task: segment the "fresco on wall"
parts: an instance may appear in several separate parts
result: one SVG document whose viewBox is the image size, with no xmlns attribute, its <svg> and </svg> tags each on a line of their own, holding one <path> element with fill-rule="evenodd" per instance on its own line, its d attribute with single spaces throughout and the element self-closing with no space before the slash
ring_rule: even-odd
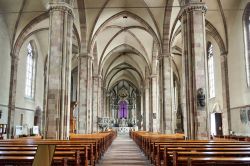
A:
<svg viewBox="0 0 250 166">
<path fill-rule="evenodd" d="M 245 124 L 247 123 L 247 117 L 246 110 L 240 110 L 240 118 L 242 123 Z"/>
</svg>

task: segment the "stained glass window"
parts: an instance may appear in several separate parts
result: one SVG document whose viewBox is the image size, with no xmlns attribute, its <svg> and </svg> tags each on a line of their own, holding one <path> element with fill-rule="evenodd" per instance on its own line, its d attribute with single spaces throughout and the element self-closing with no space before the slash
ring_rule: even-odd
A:
<svg viewBox="0 0 250 166">
<path fill-rule="evenodd" d="M 119 106 L 119 117 L 120 119 L 124 118 L 127 119 L 128 115 L 128 105 L 126 101 L 120 101 Z"/>
</svg>

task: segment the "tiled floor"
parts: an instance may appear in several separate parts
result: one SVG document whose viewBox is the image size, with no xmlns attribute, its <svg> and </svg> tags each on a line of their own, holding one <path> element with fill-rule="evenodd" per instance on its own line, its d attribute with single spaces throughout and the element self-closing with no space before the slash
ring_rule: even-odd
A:
<svg viewBox="0 0 250 166">
<path fill-rule="evenodd" d="M 144 155 L 139 148 L 131 138 L 127 135 L 119 135 L 113 142 L 112 144 L 97 165 L 98 166 L 151 166 L 150 162 Z"/>
</svg>

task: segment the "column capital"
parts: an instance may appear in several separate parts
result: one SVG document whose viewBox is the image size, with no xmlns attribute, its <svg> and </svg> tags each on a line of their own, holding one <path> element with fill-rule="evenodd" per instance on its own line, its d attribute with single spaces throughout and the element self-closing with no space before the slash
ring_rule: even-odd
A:
<svg viewBox="0 0 250 166">
<path fill-rule="evenodd" d="M 168 52 L 169 53 L 164 53 L 159 56 L 159 59 L 162 60 L 165 58 L 169 58 L 173 59 L 173 55 L 172 54 Z"/>
<path fill-rule="evenodd" d="M 18 61 L 19 61 L 19 57 L 14 53 L 10 53 L 11 60 Z"/>
<path fill-rule="evenodd" d="M 152 58 L 154 60 L 158 60 L 159 58 L 159 56 L 153 55 Z"/>
<path fill-rule="evenodd" d="M 102 79 L 102 76 L 100 75 L 94 75 L 91 77 L 95 78 Z"/>
<path fill-rule="evenodd" d="M 206 13 L 207 9 L 207 7 L 204 2 L 196 2 L 194 3 L 189 3 L 187 4 L 182 7 L 180 12 L 179 13 L 178 18 L 181 19 L 184 13 L 189 13 L 195 11 L 201 11 L 202 13 Z"/>
<path fill-rule="evenodd" d="M 228 52 L 224 51 L 226 52 L 221 52 L 221 56 L 226 57 L 227 57 Z"/>
<path fill-rule="evenodd" d="M 110 97 L 111 96 L 109 92 L 107 90 L 106 92 L 106 97 Z"/>
<path fill-rule="evenodd" d="M 73 6 L 65 2 L 52 2 L 48 4 L 49 10 L 52 11 L 63 11 L 67 12 L 73 16 L 74 18 L 73 10 Z"/>
<path fill-rule="evenodd" d="M 159 76 L 156 74 L 152 74 L 148 77 L 152 79 L 153 78 L 155 78 Z"/>
<path fill-rule="evenodd" d="M 94 59 L 92 55 L 88 53 L 80 53 L 78 56 L 79 60 L 81 58 L 86 58 L 92 60 Z"/>
<path fill-rule="evenodd" d="M 169 52 L 162 55 L 164 56 L 162 57 L 173 58 L 173 54 Z"/>
<path fill-rule="evenodd" d="M 12 59 L 19 60 L 19 57 L 14 53 L 10 53 L 11 60 Z"/>
</svg>

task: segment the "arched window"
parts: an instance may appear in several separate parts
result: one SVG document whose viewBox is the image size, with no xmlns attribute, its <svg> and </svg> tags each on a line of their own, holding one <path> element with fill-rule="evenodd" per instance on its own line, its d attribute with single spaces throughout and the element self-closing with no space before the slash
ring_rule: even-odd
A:
<svg viewBox="0 0 250 166">
<path fill-rule="evenodd" d="M 34 98 L 34 86 L 35 70 L 35 61 L 34 50 L 30 42 L 27 47 L 27 53 L 26 70 L 26 77 L 25 92 L 25 96 L 29 98 Z"/>
<path fill-rule="evenodd" d="M 250 4 L 249 2 L 244 12 L 243 17 L 244 32 L 245 44 L 245 59 L 246 69 L 247 85 L 250 86 Z"/>
<path fill-rule="evenodd" d="M 127 119 L 128 117 L 128 105 L 126 101 L 120 101 L 119 106 L 119 117 L 120 119 L 124 118 Z"/>
<path fill-rule="evenodd" d="M 211 98 L 215 97 L 215 81 L 214 76 L 215 78 L 214 73 L 214 60 L 213 49 L 213 45 L 209 42 L 208 41 L 207 51 L 208 61 L 207 59 L 208 65 L 208 75 L 209 91 L 209 98 Z"/>
</svg>

